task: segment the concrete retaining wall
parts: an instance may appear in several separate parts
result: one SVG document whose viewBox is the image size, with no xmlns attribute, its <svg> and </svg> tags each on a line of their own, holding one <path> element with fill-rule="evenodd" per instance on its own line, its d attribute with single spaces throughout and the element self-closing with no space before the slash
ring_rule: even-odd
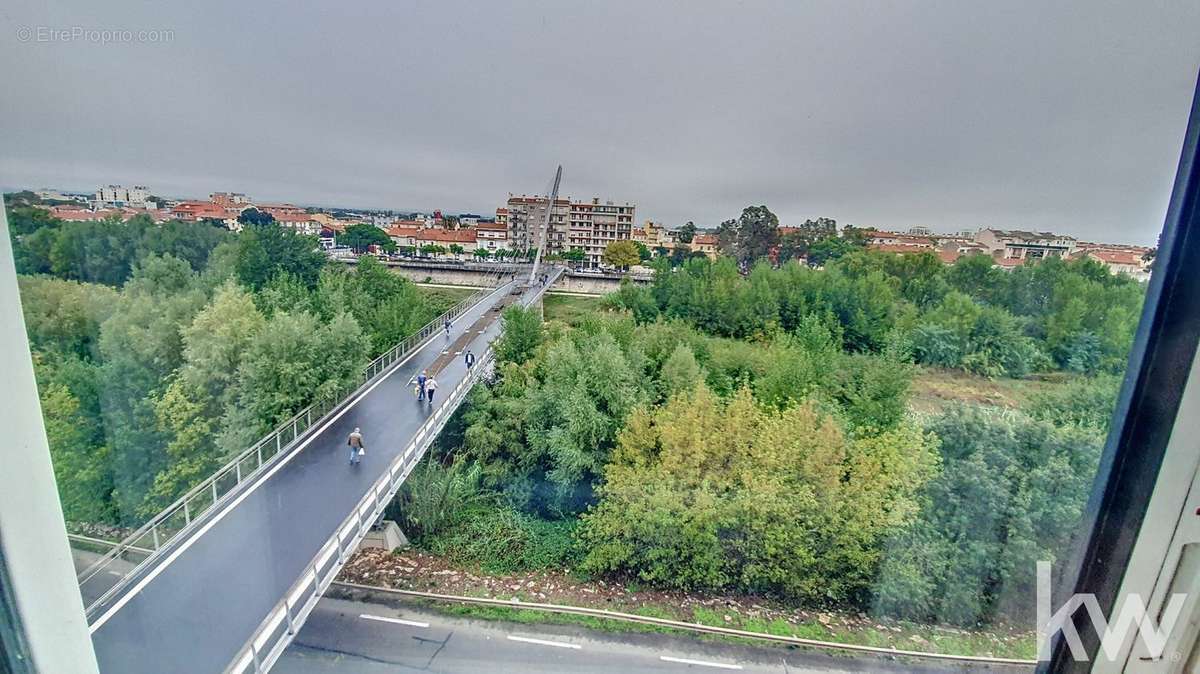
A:
<svg viewBox="0 0 1200 674">
<path fill-rule="evenodd" d="M 415 282 L 478 287 L 493 279 L 498 267 L 494 265 L 473 263 L 435 262 L 385 261 L 386 265 L 395 272 Z M 616 291 L 624 274 L 608 272 L 601 273 L 567 272 L 552 286 L 549 291 L 602 295 Z M 631 281 L 646 285 L 652 281 L 652 277 L 630 274 Z M 515 265 L 503 265 L 508 269 L 515 269 Z M 353 265 L 355 260 L 343 260 Z"/>
</svg>

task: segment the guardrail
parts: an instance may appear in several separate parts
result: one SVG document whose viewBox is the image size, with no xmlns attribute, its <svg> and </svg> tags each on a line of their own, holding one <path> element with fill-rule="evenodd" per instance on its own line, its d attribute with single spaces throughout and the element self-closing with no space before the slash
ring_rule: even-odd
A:
<svg viewBox="0 0 1200 674">
<path fill-rule="evenodd" d="M 397 362 L 402 360 L 440 331 L 447 320 L 453 321 L 485 297 L 495 292 L 496 288 L 486 288 L 471 295 L 368 364 L 351 388 L 314 402 L 277 427 L 114 546 L 102 557 L 77 575 L 81 590 L 87 597 L 86 586 L 105 571 L 123 576 L 86 608 L 89 622 L 98 609 L 123 589 L 132 575 L 157 557 L 168 544 L 190 529 L 195 522 L 225 500 L 240 486 L 260 473 L 316 424 Z M 134 567 L 123 572 L 112 570 L 113 562 L 135 547 L 154 551 Z M 112 582 L 107 576 L 100 582 Z"/>
<path fill-rule="evenodd" d="M 395 457 L 391 464 L 318 552 L 298 579 L 266 617 L 254 634 L 236 654 L 226 672 L 239 674 L 267 672 L 282 654 L 326 590 L 375 521 L 381 517 L 385 508 L 463 398 L 491 364 L 492 352 L 489 346 L 476 364 L 431 417 L 419 429 L 405 451 Z"/>
</svg>

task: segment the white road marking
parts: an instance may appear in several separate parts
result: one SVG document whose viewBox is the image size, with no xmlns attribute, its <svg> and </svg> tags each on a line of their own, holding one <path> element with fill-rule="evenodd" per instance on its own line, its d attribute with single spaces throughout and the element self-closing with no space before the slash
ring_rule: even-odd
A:
<svg viewBox="0 0 1200 674">
<path fill-rule="evenodd" d="M 127 593 L 118 600 L 93 623 L 89 627 L 89 634 L 93 634 L 101 627 L 126 604 L 150 583 L 202 536 L 231 512 L 246 498 L 289 462 L 310 443 L 324 432 L 342 416 L 410 360 L 422 352 L 434 340 L 433 335 L 428 340 L 417 348 L 406 358 L 397 364 L 386 374 L 346 405 L 332 418 L 265 474 L 260 477 L 222 511 L 217 514 L 183 543 L 159 565 L 152 569 Z"/>
<path fill-rule="evenodd" d="M 660 660 L 683 664 L 735 670 L 743 670 L 743 665 L 720 663 L 680 658 L 676 658 L 668 656 L 660 656 Z"/>
<path fill-rule="evenodd" d="M 532 638 L 509 635 L 507 637 L 508 640 L 562 648 L 581 649 L 581 645 L 569 643 L 552 641 Z"/>
<path fill-rule="evenodd" d="M 413 621 L 397 618 L 370 615 L 368 614 L 359 614 L 361 619 L 398 624 L 415 627 L 424 628 L 428 628 L 430 623 Z"/>
</svg>

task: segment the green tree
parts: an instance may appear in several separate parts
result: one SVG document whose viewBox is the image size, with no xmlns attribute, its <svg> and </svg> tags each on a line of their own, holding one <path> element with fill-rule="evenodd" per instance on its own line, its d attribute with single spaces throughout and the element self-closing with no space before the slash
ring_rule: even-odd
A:
<svg viewBox="0 0 1200 674">
<path fill-rule="evenodd" d="M 103 362 L 101 370 L 104 386 L 100 387 L 100 399 L 110 451 L 118 514 L 124 523 L 136 522 L 140 504 L 150 489 L 155 475 L 167 466 L 168 458 L 161 450 L 167 439 L 156 424 L 154 399 L 162 393 L 171 373 L 182 363 L 183 343 L 181 330 L 205 304 L 206 297 L 189 265 L 176 257 L 150 258 L 137 270 L 122 292 L 115 311 L 101 326 L 99 346 Z"/>
<path fill-rule="evenodd" d="M 242 449 L 314 400 L 342 396 L 352 388 L 367 363 L 367 343 L 357 322 L 348 314 L 339 314 L 328 323 L 323 323 L 314 315 L 304 312 L 293 313 L 277 312 L 253 338 L 238 367 L 235 388 L 230 394 L 236 402 L 226 410 L 218 443 L 224 451 L 232 453 Z"/>
<path fill-rule="evenodd" d="M 235 267 L 238 278 L 244 285 L 255 290 L 261 289 L 275 276 L 281 273 L 289 273 L 310 289 L 316 285 L 320 271 L 326 260 L 325 256 L 320 250 L 314 237 L 301 235 L 273 223 L 262 225 L 247 225 L 238 238 L 239 248 Z"/>
<path fill-rule="evenodd" d="M 654 256 L 651 250 L 643 244 L 639 242 L 634 242 L 635 246 L 637 250 L 640 262 L 644 262 L 649 260 Z"/>
<path fill-rule="evenodd" d="M 677 239 L 679 243 L 690 244 L 695 236 L 697 229 L 696 225 L 692 221 L 688 221 L 677 230 Z"/>
<path fill-rule="evenodd" d="M 63 354 L 73 354 L 85 359 L 94 360 L 99 357 L 97 346 L 101 325 L 114 311 L 119 292 L 107 286 L 69 281 L 46 277 L 32 277 L 20 276 L 18 280 L 24 317 L 32 349 Z"/>
<path fill-rule="evenodd" d="M 275 223 L 275 219 L 269 212 L 261 211 L 256 208 L 251 207 L 244 210 L 239 213 L 237 220 L 240 224 L 245 225 L 259 226 L 268 225 Z"/>
<path fill-rule="evenodd" d="M 504 310 L 502 320 L 503 331 L 494 348 L 497 360 L 502 363 L 511 363 L 522 364 L 531 358 L 541 342 L 542 336 L 541 318 L 536 310 L 517 306 L 511 306 Z"/>
<path fill-rule="evenodd" d="M 366 253 L 373 244 L 386 252 L 394 252 L 396 248 L 395 244 L 392 240 L 382 229 L 370 224 L 361 223 L 347 227 L 344 233 L 337 236 L 338 242 L 353 249 L 357 253 Z"/>
<path fill-rule="evenodd" d="M 207 223 L 187 222 L 172 220 L 155 226 L 145 215 L 139 215 L 138 218 L 147 218 L 143 225 L 143 234 L 137 245 L 136 259 L 140 260 L 148 256 L 168 254 L 188 262 L 194 271 L 202 271 L 207 265 L 209 257 L 215 248 L 223 242 L 230 240 L 233 235 L 222 227 L 215 227 Z"/>
<path fill-rule="evenodd" d="M 837 225 L 835 220 L 822 217 L 815 220 L 807 220 L 792 231 L 780 237 L 778 262 L 782 263 L 794 259 L 806 258 L 810 248 L 818 241 L 837 236 Z"/>
<path fill-rule="evenodd" d="M 147 228 L 148 218 L 134 218 L 124 223 L 116 215 L 103 220 L 82 222 L 67 222 L 60 228 L 49 252 L 52 273 L 62 278 L 119 286 L 127 280 L 137 259 L 138 246 Z"/>
<path fill-rule="evenodd" d="M 608 244 L 601 257 L 602 261 L 609 265 L 619 269 L 627 269 L 631 266 L 639 263 L 641 259 L 638 248 L 635 243 L 629 240 L 618 240 Z"/>
<path fill-rule="evenodd" d="M 724 233 L 719 229 L 718 236 L 723 240 L 730 239 L 729 253 L 733 255 L 742 267 L 748 267 L 756 260 L 767 257 L 779 242 L 779 219 L 765 206 L 751 206 L 744 209 L 738 219 L 724 224 Z"/>
<path fill-rule="evenodd" d="M 690 392 L 704 377 L 703 372 L 696 360 L 691 348 L 685 344 L 679 344 L 663 365 L 660 376 L 662 396 L 665 400 L 675 394 Z"/>
<path fill-rule="evenodd" d="M 64 516 L 70 522 L 114 523 L 117 519 L 112 500 L 113 477 L 110 471 L 107 447 L 91 444 L 85 431 L 90 422 L 81 411 L 79 402 L 66 387 L 60 384 L 53 384 L 42 389 L 40 399 L 45 428 Z"/>
<path fill-rule="evenodd" d="M 235 396 L 238 370 L 254 339 L 265 327 L 266 321 L 258 311 L 250 295 L 234 283 L 228 281 L 182 332 L 184 343 L 183 362 L 164 391 L 155 401 L 155 414 L 158 428 L 168 440 L 165 449 L 170 463 L 157 474 L 148 499 L 141 509 L 147 516 L 159 511 L 196 483 L 220 467 L 226 457 L 216 443 L 220 417 L 238 403 Z"/>
</svg>

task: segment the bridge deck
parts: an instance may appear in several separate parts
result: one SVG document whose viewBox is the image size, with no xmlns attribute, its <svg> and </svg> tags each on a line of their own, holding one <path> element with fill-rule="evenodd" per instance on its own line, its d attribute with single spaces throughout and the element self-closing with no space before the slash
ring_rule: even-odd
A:
<svg viewBox="0 0 1200 674">
<path fill-rule="evenodd" d="M 469 345 L 479 355 L 501 330 L 495 306 L 512 298 L 505 284 L 455 321 L 449 338 L 439 334 L 322 425 L 195 530 L 166 551 L 164 558 L 133 579 L 127 592 L 102 609 L 92 627 L 92 638 L 102 672 L 200 674 L 223 671 L 235 654 L 395 456 L 401 453 L 432 408 L 416 400 L 408 382 L 422 369 L 437 365 L 443 396 L 466 376 L 464 361 L 453 352 Z M 356 426 L 361 428 L 368 452 L 359 466 L 349 466 L 346 438 Z"/>
</svg>

